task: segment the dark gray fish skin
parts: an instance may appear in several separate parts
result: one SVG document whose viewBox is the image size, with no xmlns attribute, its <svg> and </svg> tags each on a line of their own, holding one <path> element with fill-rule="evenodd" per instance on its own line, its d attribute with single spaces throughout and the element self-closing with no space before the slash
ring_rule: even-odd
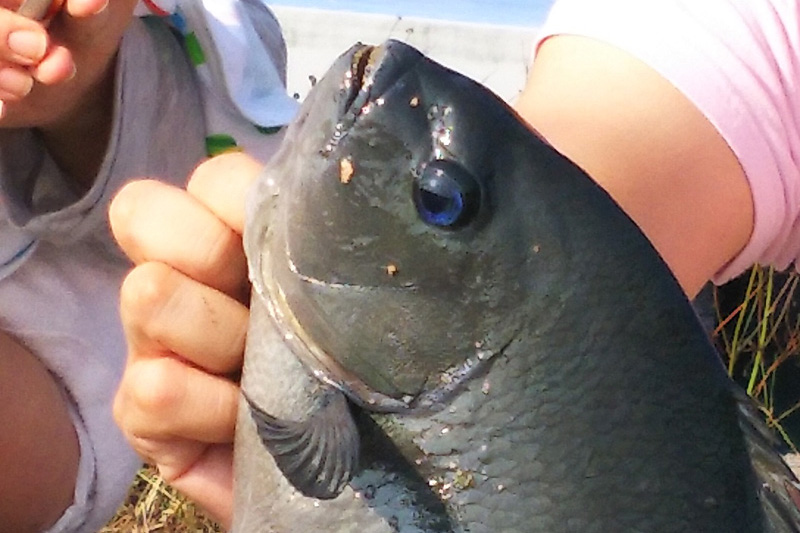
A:
<svg viewBox="0 0 800 533">
<path fill-rule="evenodd" d="M 535 135 L 505 104 L 479 85 L 428 60 L 410 47 L 391 41 L 377 49 L 357 47 L 341 57 L 310 94 L 274 162 L 269 165 L 252 193 L 245 238 L 254 289 L 242 387 L 248 401 L 241 402 L 235 449 L 235 532 L 528 532 L 532 533 L 591 532 L 800 532 L 800 514 L 793 503 L 795 479 L 775 451 L 776 444 L 748 399 L 728 380 L 687 299 L 659 256 L 634 224 L 588 176 Z M 452 162 L 478 185 L 470 219 L 450 230 L 422 222 L 414 198 L 415 183 L 441 160 Z M 277 461 L 266 448 L 283 435 L 271 421 L 293 429 L 291 445 L 315 458 L 298 467 Z M 353 433 L 340 423 L 351 408 L 361 452 L 352 448 Z M 356 408 L 329 399 L 343 393 Z M 343 472 L 342 463 L 358 460 L 353 472 Z M 322 489 L 323 500 L 302 494 Z"/>
</svg>

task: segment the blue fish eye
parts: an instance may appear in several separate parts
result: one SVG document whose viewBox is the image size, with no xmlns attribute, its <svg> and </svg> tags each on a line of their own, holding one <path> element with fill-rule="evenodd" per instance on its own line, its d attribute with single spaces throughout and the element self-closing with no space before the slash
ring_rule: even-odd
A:
<svg viewBox="0 0 800 533">
<path fill-rule="evenodd" d="M 419 176 L 414 180 L 413 191 L 413 198 L 418 214 L 424 222 L 430 225 L 442 228 L 457 228 L 465 226 L 474 218 L 478 211 L 481 195 L 479 185 L 473 176 L 461 166 L 451 161 L 443 160 L 436 160 L 426 165 Z"/>
</svg>

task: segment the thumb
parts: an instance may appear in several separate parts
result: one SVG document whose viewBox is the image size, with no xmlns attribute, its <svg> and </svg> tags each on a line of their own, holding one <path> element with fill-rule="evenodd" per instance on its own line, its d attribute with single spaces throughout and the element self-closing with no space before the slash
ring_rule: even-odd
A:
<svg viewBox="0 0 800 533">
<path fill-rule="evenodd" d="M 103 11 L 108 5 L 109 0 L 66 0 L 66 4 L 65 9 L 69 15 L 78 18 L 95 15 Z M 56 3 L 60 3 L 65 0 L 52 0 Z"/>
</svg>

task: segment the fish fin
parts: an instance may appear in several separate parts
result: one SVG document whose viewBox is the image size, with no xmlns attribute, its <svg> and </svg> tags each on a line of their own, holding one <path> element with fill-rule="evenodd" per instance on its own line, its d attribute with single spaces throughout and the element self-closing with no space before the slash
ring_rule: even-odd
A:
<svg viewBox="0 0 800 533">
<path fill-rule="evenodd" d="M 249 397 L 245 396 L 259 436 L 263 444 L 272 455 L 278 467 L 290 483 L 305 496 L 321 499 L 333 499 L 339 495 L 352 478 L 359 461 L 360 438 L 345 397 L 341 392 L 331 389 L 322 394 L 317 405 L 305 419 L 297 421 L 279 419 L 267 413 L 256 405 Z"/>
</svg>

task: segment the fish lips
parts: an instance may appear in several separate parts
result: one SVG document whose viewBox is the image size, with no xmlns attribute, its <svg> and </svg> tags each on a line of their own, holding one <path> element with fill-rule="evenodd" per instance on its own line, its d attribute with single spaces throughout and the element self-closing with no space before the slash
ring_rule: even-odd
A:
<svg viewBox="0 0 800 533">
<path fill-rule="evenodd" d="M 391 89 L 396 88 L 399 80 L 420 61 L 424 59 L 423 55 L 415 49 L 398 41 L 390 40 L 378 47 L 361 44 L 354 45 L 331 70 L 327 77 L 333 80 L 338 78 L 342 80 L 339 111 L 339 122 L 336 128 L 344 133 L 361 114 L 369 112 L 372 105 L 380 105 L 380 97 Z M 337 77 L 337 68 L 343 70 Z"/>
<path fill-rule="evenodd" d="M 399 41 L 390 40 L 378 47 L 359 43 L 354 45 L 338 58 L 306 98 L 301 109 L 292 126 L 296 134 L 313 135 L 316 139 L 322 130 L 329 141 L 323 151 L 331 153 L 360 116 L 367 113 L 376 105 L 381 105 L 381 96 L 393 89 L 398 89 L 398 83 L 408 71 L 425 58 L 419 51 Z M 321 106 L 334 112 L 325 120 L 316 114 Z M 306 127 L 306 119 L 314 112 L 314 131 L 309 131 Z M 319 99 L 327 98 L 334 94 L 335 106 L 328 106 L 329 102 L 318 103 Z M 327 123 L 325 128 L 319 129 L 317 122 Z"/>
</svg>

